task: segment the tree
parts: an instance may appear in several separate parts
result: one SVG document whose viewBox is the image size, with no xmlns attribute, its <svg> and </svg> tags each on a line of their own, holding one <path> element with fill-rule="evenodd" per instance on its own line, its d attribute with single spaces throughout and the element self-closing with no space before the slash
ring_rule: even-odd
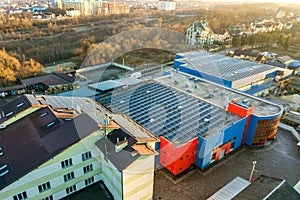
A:
<svg viewBox="0 0 300 200">
<path fill-rule="evenodd" d="M 15 82 L 17 79 L 19 75 L 19 71 L 21 67 L 19 60 L 14 57 L 7 54 L 5 50 L 0 50 L 0 85 L 2 86 L 6 86 L 10 84 L 11 82 Z"/>
<path fill-rule="evenodd" d="M 287 50 L 288 50 L 288 49 L 290 46 L 290 37 L 287 37 L 283 44 L 284 49 Z"/>
<path fill-rule="evenodd" d="M 44 67 L 38 62 L 33 59 L 29 59 L 31 60 L 28 60 L 23 63 L 23 68 L 22 66 L 21 74 L 20 72 L 22 78 L 33 77 L 34 77 L 43 73 L 44 73 Z"/>
</svg>

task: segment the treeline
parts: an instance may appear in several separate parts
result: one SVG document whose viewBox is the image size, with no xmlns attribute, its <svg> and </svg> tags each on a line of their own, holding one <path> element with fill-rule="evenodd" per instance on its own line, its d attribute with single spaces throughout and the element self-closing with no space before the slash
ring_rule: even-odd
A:
<svg viewBox="0 0 300 200">
<path fill-rule="evenodd" d="M 13 56 L 9 54 L 4 50 L 0 50 L 0 87 L 4 87 L 12 85 L 18 83 L 20 83 L 21 79 L 27 78 L 29 77 L 33 77 L 41 74 L 44 73 L 44 67 L 38 62 L 32 59 L 26 60 L 24 55 L 17 54 L 16 52 L 14 56 Z"/>
<path fill-rule="evenodd" d="M 129 30 L 146 27 L 158 27 L 171 29 L 185 35 L 186 28 L 194 21 L 205 20 L 209 21 L 210 25 L 213 29 L 223 28 L 227 28 L 233 25 L 252 22 L 260 18 L 269 17 L 275 14 L 277 8 L 267 9 L 263 6 L 249 4 L 245 5 L 230 6 L 226 8 L 218 7 L 212 10 L 203 9 L 183 11 L 169 12 L 155 11 L 135 13 L 121 15 L 99 16 L 92 16 L 69 18 L 58 20 L 32 21 L 25 17 L 21 19 L 10 21 L 6 19 L 0 19 L 0 49 L 4 47 L 9 52 L 15 52 L 28 58 L 32 58 L 40 63 L 46 65 L 54 62 L 67 60 L 80 63 L 96 44 L 102 42 L 116 34 Z M 267 33 L 266 35 L 259 35 L 248 38 L 237 39 L 234 44 L 238 46 L 248 45 L 253 46 L 258 43 L 264 46 L 269 46 L 281 37 L 280 35 Z M 135 45 L 138 41 L 134 42 L 135 38 L 132 36 L 127 41 L 123 41 L 122 48 L 128 49 L 125 45 Z M 282 35 L 287 35 L 291 32 L 290 44 L 292 45 L 294 38 L 293 33 L 294 27 Z M 104 48 L 103 53 L 107 54 L 108 50 Z M 151 38 L 147 36 L 150 41 L 151 43 Z"/>
</svg>

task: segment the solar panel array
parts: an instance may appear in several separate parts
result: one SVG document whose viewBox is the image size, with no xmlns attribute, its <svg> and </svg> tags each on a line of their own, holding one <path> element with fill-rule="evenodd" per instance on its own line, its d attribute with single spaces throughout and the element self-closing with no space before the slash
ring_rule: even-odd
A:
<svg viewBox="0 0 300 200">
<path fill-rule="evenodd" d="M 217 132 L 224 125 L 225 115 L 225 111 L 204 101 L 178 90 L 161 84 L 157 82 L 149 82 L 122 92 L 117 93 L 99 100 L 104 105 L 110 108 L 113 112 L 126 114 L 129 117 L 150 131 L 157 136 L 163 136 L 177 146 L 179 146 L 189 141 L 198 135 L 203 135 Z"/>
<path fill-rule="evenodd" d="M 271 71 L 274 67 L 267 65 L 263 64 L 259 64 L 241 59 L 237 59 L 216 54 L 214 54 L 203 51 L 204 52 L 199 52 L 191 54 L 183 54 L 185 57 L 184 61 L 187 63 L 187 68 L 195 69 L 197 71 L 212 75 L 219 77 L 223 79 L 232 81 L 239 80 L 246 77 L 261 73 L 267 71 Z"/>
<path fill-rule="evenodd" d="M 101 123 L 103 120 L 103 113 L 109 114 L 103 109 L 103 108 L 91 99 L 89 98 L 74 97 L 54 96 L 50 96 L 42 95 L 37 97 L 42 97 L 41 100 L 37 101 L 36 100 L 33 95 L 27 95 L 27 98 L 34 104 L 38 104 L 35 102 L 39 102 L 39 104 L 45 105 L 49 105 L 53 108 L 66 108 L 76 110 L 79 112 L 83 112 L 86 113 L 93 119 L 98 123 Z"/>
</svg>

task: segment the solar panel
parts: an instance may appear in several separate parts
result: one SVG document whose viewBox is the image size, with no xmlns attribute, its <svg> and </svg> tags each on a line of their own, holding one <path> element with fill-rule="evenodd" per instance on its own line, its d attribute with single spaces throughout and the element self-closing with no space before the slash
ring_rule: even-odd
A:
<svg viewBox="0 0 300 200">
<path fill-rule="evenodd" d="M 158 136 L 163 136 L 177 145 L 181 145 L 190 140 L 198 135 L 205 134 L 209 131 L 210 128 L 215 130 L 223 124 L 215 124 L 213 121 L 220 123 L 223 117 L 221 116 L 225 111 L 206 102 L 176 89 L 166 86 L 154 81 L 145 83 L 127 90 L 116 93 L 111 96 L 100 99 L 100 102 L 111 103 L 109 106 L 112 110 L 119 111 L 127 115 L 141 125 L 142 125 L 154 134 Z M 213 123 L 213 127 L 209 125 Z"/>
</svg>

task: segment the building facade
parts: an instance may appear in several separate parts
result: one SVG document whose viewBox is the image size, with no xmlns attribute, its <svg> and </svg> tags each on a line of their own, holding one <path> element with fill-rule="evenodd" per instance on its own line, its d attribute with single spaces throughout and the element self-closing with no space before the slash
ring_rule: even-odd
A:
<svg viewBox="0 0 300 200">
<path fill-rule="evenodd" d="M 214 42 L 214 34 L 208 25 L 208 22 L 204 22 L 202 21 L 200 22 L 194 22 L 190 25 L 186 31 L 186 43 L 189 45 L 195 46 L 199 45 L 203 47 L 203 46 L 208 45 L 212 45 Z"/>
<path fill-rule="evenodd" d="M 160 137 L 160 141 L 156 148 L 159 153 L 158 163 L 166 168 L 172 175 L 178 175 L 194 166 L 205 169 L 214 163 L 229 155 L 243 144 L 253 147 L 256 146 L 264 146 L 271 140 L 275 139 L 282 111 L 282 106 L 238 91 L 185 74 L 180 74 L 175 72 L 163 77 L 151 81 L 147 81 L 105 97 L 98 101 L 113 112 L 122 113 L 132 119 L 158 137 Z"/>
<path fill-rule="evenodd" d="M 280 83 L 290 79 L 292 74 L 292 70 L 285 69 L 272 66 L 264 64 L 260 64 L 241 59 L 237 59 L 225 56 L 210 53 L 203 51 L 197 52 L 192 52 L 177 54 L 174 62 L 174 68 L 179 71 L 184 73 L 204 79 L 210 81 L 214 82 L 227 87 L 237 89 L 244 92 L 251 94 L 256 94 L 260 95 L 262 93 L 266 90 L 277 87 Z"/>
<path fill-rule="evenodd" d="M 174 10 L 176 10 L 176 1 L 174 0 L 160 0 L 159 3 L 159 10 L 169 11 Z"/>
<path fill-rule="evenodd" d="M 0 131 L 2 136 L 0 140 L 0 177 L 1 199 L 8 200 L 39 199 L 51 200 L 63 198 L 92 184 L 102 181 L 109 190 L 114 199 L 151 199 L 153 195 L 154 167 L 154 157 L 156 153 L 154 149 L 157 138 L 150 134 L 126 117 L 115 115 L 113 120 L 111 114 L 91 99 L 87 98 L 24 95 L 17 99 L 1 106 Z"/>
</svg>

